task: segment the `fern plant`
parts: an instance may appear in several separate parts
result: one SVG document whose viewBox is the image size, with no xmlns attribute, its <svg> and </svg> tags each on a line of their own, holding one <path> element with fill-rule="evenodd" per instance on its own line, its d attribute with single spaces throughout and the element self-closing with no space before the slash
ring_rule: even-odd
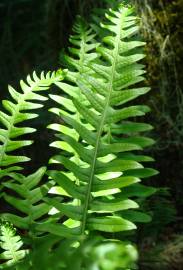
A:
<svg viewBox="0 0 183 270">
<path fill-rule="evenodd" d="M 138 105 L 124 107 L 124 104 L 148 92 L 149 88 L 133 86 L 144 80 L 144 66 L 138 63 L 145 55 L 138 48 L 145 46 L 143 42 L 135 39 L 138 28 L 136 24 L 136 18 L 133 14 L 133 8 L 121 6 L 117 12 L 111 10 L 107 17 L 110 23 L 103 26 L 113 34 L 104 38 L 103 43 L 97 50 L 101 55 L 100 59 L 89 63 L 88 67 L 90 71 L 82 73 L 76 80 L 77 85 L 89 106 L 84 105 L 80 96 L 70 92 L 70 84 L 64 84 L 64 89 L 70 96 L 71 106 L 64 104 L 65 110 L 61 108 L 58 112 L 67 125 L 61 134 L 57 135 L 65 143 L 60 145 L 62 149 L 61 154 L 55 156 L 51 159 L 65 166 L 65 170 L 52 170 L 47 173 L 63 190 L 62 195 L 69 198 L 61 202 L 53 198 L 45 199 L 47 203 L 57 209 L 57 223 L 53 222 L 44 223 L 37 226 L 40 230 L 67 237 L 78 236 L 83 237 L 93 230 L 108 232 L 116 232 L 135 229 L 137 227 L 131 222 L 121 217 L 117 212 L 123 210 L 137 208 L 137 203 L 128 198 L 123 191 L 124 187 L 140 182 L 139 177 L 149 177 L 157 172 L 152 169 L 145 169 L 139 161 L 151 161 L 151 158 L 127 153 L 133 150 L 140 150 L 144 147 L 154 142 L 146 137 L 137 136 L 132 134 L 151 129 L 151 125 L 126 120 L 130 118 L 145 115 L 149 110 L 148 106 Z M 79 141 L 74 138 L 71 133 L 76 130 L 80 137 Z M 78 155 L 79 164 L 72 158 L 75 151 Z M 64 216 L 65 220 L 61 225 L 59 220 Z M 74 113 L 76 110 L 79 114 L 79 121 Z M 114 194 L 121 192 L 120 196 Z M 122 134 L 122 139 L 118 136 Z"/>
<path fill-rule="evenodd" d="M 0 176 L 3 180 L 1 186 L 4 190 L 1 195 L 5 201 L 16 209 L 16 213 L 3 213 L 1 216 L 25 233 L 23 240 L 25 245 L 29 247 L 29 254 L 19 266 L 21 270 L 26 269 L 67 269 L 71 268 L 69 261 L 79 254 L 84 254 L 83 248 L 88 245 L 86 238 L 105 233 L 114 233 L 134 230 L 138 221 L 147 221 L 149 217 L 138 211 L 138 198 L 148 196 L 154 192 L 154 188 L 148 188 L 141 184 L 139 179 L 150 177 L 158 172 L 152 168 L 144 168 L 143 163 L 154 161 L 149 157 L 141 154 L 141 150 L 155 142 L 140 134 L 153 128 L 148 124 L 136 121 L 137 117 L 145 115 L 150 109 L 146 106 L 137 104 L 136 98 L 147 93 L 151 89 L 142 86 L 144 70 L 144 66 L 140 62 L 144 57 L 142 49 L 145 43 L 139 40 L 137 20 L 132 7 L 120 4 L 117 11 L 110 10 L 106 16 L 107 22 L 102 24 L 107 34 L 100 44 L 94 39 L 99 39 L 87 25 L 82 18 L 78 18 L 74 28 L 75 34 L 70 38 L 73 48 L 69 49 L 71 55 L 64 55 L 64 65 L 68 68 L 67 73 L 61 70 L 38 78 L 34 72 L 33 77 L 27 76 L 27 83 L 21 82 L 22 94 L 10 87 L 9 91 L 15 102 L 4 101 L 3 106 L 9 113 L 0 112 L 0 121 L 2 129 L 0 131 Z M 47 165 L 39 169 L 33 174 L 26 176 L 18 172 L 21 168 L 16 164 L 30 160 L 26 157 L 8 154 L 33 142 L 19 136 L 33 132 L 34 128 L 22 127 L 23 122 L 37 116 L 29 111 L 41 107 L 35 102 L 46 98 L 39 94 L 50 87 L 53 83 L 61 89 L 61 95 L 50 94 L 50 98 L 56 101 L 58 106 L 49 111 L 56 113 L 59 123 L 50 124 L 49 128 L 56 131 L 57 140 L 50 145 L 59 149 L 59 153 L 50 159 L 50 170 L 46 169 Z M 78 258 L 77 269 L 87 269 L 88 265 L 84 262 L 84 258 Z M 61 250 L 69 254 L 66 259 L 59 257 Z M 99 263 L 98 270 L 105 265 Z M 92 260 L 91 269 L 96 266 Z M 7 255 L 3 259 L 11 260 Z M 57 169 L 52 169 L 53 162 Z M 53 267 L 52 262 L 58 260 Z M 114 242 L 109 240 L 109 246 Z M 136 105 L 131 105 L 134 100 Z M 45 171 L 48 176 L 46 180 Z"/>
</svg>

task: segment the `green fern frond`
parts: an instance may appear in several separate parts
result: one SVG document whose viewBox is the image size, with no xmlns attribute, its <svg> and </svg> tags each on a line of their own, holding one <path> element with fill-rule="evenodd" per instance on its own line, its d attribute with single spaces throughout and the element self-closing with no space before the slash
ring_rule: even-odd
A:
<svg viewBox="0 0 183 270">
<path fill-rule="evenodd" d="M 69 40 L 72 47 L 68 47 L 69 53 L 70 54 L 61 54 L 61 64 L 66 66 L 71 71 L 67 74 L 66 78 L 67 78 L 74 81 L 76 80 L 76 76 L 75 72 L 83 73 L 84 72 L 90 71 L 88 68 L 88 64 L 93 60 L 97 58 L 97 55 L 95 51 L 96 48 L 99 44 L 95 41 L 95 37 L 96 35 L 88 25 L 85 20 L 81 17 L 79 16 L 78 15 L 75 23 L 73 27 L 73 35 L 70 36 Z"/>
<path fill-rule="evenodd" d="M 44 196 L 48 192 L 52 185 L 49 182 L 45 184 L 40 184 L 44 175 L 46 171 L 46 167 L 42 167 L 34 173 L 28 176 L 27 177 L 21 174 L 16 173 L 12 173 L 9 175 L 10 179 L 3 183 L 4 187 L 12 191 L 14 195 L 12 196 L 10 192 L 6 193 L 5 192 L 3 197 L 7 203 L 11 205 L 16 209 L 17 213 L 15 214 L 9 213 L 5 213 L 0 216 L 5 219 L 12 223 L 15 226 L 21 229 L 28 230 L 29 235 L 35 234 L 35 221 L 40 220 L 43 216 L 47 214 L 51 208 L 48 204 L 44 203 L 42 200 Z"/>
<path fill-rule="evenodd" d="M 10 223 L 6 221 L 1 221 L 0 228 L 0 248 L 3 250 L 1 254 L 0 252 L 0 259 L 2 262 L 0 266 L 0 269 L 4 269 L 7 268 L 12 267 L 21 261 L 25 256 L 28 252 L 28 250 L 21 249 L 23 243 L 21 240 L 20 235 L 19 237 L 16 233 L 16 231 Z"/>
<path fill-rule="evenodd" d="M 65 122 L 67 126 L 55 126 L 62 133 L 58 136 L 62 141 L 56 145 L 63 150 L 61 154 L 53 157 L 54 161 L 64 165 L 65 171 L 48 171 L 49 176 L 61 187 L 62 195 L 67 196 L 67 200 L 62 202 L 52 198 L 46 199 L 47 203 L 57 209 L 57 218 L 65 216 L 66 220 L 63 224 L 50 222 L 37 225 L 40 230 L 67 237 L 76 236 L 84 236 L 88 231 L 95 230 L 107 232 L 116 232 L 135 229 L 135 225 L 130 221 L 121 217 L 119 211 L 137 208 L 138 204 L 125 196 L 122 189 L 141 181 L 140 177 L 148 177 L 157 173 L 154 169 L 145 168 L 138 160 L 152 160 L 147 157 L 130 156 L 125 158 L 121 157 L 126 152 L 141 150 L 146 146 L 152 144 L 152 140 L 139 136 L 139 132 L 148 130 L 152 127 L 143 123 L 136 123 L 127 119 L 145 115 L 149 110 L 148 106 L 139 105 L 123 107 L 127 103 L 148 92 L 149 88 L 139 87 L 138 83 L 144 80 L 144 66 L 138 63 L 144 56 L 140 49 L 145 43 L 138 40 L 136 35 L 138 28 L 132 8 L 121 6 L 117 12 L 111 10 L 107 17 L 109 24 L 103 25 L 112 34 L 104 38 L 103 43 L 98 49 L 102 59 L 89 64 L 90 72 L 82 73 L 76 78 L 77 88 L 84 97 L 85 103 L 67 83 L 62 88 L 71 98 L 64 104 L 65 110 L 63 108 L 56 110 Z M 79 134 L 79 140 L 72 135 L 74 130 Z M 79 161 L 72 158 L 76 151 Z M 120 191 L 122 196 L 116 197 Z M 76 115 L 76 111 L 79 115 L 79 121 Z M 70 106 L 72 102 L 72 110 Z"/>
<path fill-rule="evenodd" d="M 69 39 L 71 44 L 75 48 L 69 48 L 70 55 L 63 55 L 64 62 L 67 68 L 69 68 L 63 82 L 54 82 L 61 90 L 63 94 L 64 91 L 65 96 L 59 95 L 50 95 L 51 98 L 58 103 L 59 107 L 62 105 L 66 110 L 70 112 L 75 113 L 75 117 L 79 122 L 80 116 L 73 103 L 70 97 L 74 97 L 80 100 L 85 106 L 89 106 L 90 104 L 85 97 L 78 87 L 76 83 L 77 78 L 83 74 L 89 72 L 93 72 L 89 67 L 91 62 L 97 59 L 97 54 L 95 50 L 98 45 L 99 44 L 94 41 L 95 35 L 84 19 L 78 16 L 73 28 L 73 34 Z M 61 124 L 52 124 L 48 126 L 51 129 L 68 134 L 77 140 L 79 140 L 79 135 L 77 131 L 72 128 L 66 127 Z M 52 143 L 50 146 L 63 149 L 68 147 L 68 143 L 63 141 L 58 139 L 58 140 Z M 80 160 L 76 151 L 73 151 L 73 157 L 79 165 Z M 50 111 L 60 116 L 60 108 L 52 108 Z M 63 113 L 67 113 L 62 110 Z"/>
<path fill-rule="evenodd" d="M 91 62 L 97 59 L 97 53 L 94 51 L 99 44 L 94 41 L 95 36 L 92 32 L 92 30 L 81 17 L 77 17 L 77 20 L 73 28 L 74 33 L 70 38 L 71 45 L 76 47 L 74 48 L 69 48 L 70 56 L 66 55 L 62 58 L 67 68 L 69 68 L 72 70 L 68 70 L 67 75 L 65 78 L 65 82 L 58 82 L 54 83 L 66 94 L 66 97 L 51 95 L 49 96 L 60 105 L 64 106 L 66 110 L 75 113 L 74 119 L 75 117 L 80 123 L 80 115 L 76 109 L 70 97 L 73 97 L 80 100 L 86 106 L 90 106 L 90 104 L 85 97 L 76 84 L 76 80 L 83 74 L 89 72 L 93 72 L 89 67 Z M 72 137 L 78 142 L 80 135 L 75 128 L 74 130 L 72 127 L 67 127 L 61 124 L 52 124 L 48 126 L 48 127 L 56 131 L 63 133 Z M 58 140 L 52 143 L 51 146 L 60 149 L 64 150 L 69 148 L 69 144 L 57 135 Z M 72 160 L 74 160 L 78 166 L 82 166 L 82 162 L 77 152 L 72 148 L 70 148 L 72 155 Z M 59 195 L 66 192 L 62 189 L 60 194 L 60 187 L 56 185 L 50 192 L 54 191 L 59 190 Z M 50 111 L 60 116 L 60 108 L 54 108 L 50 110 Z M 69 235 L 67 228 L 65 228 L 64 233 Z M 75 178 L 76 182 L 79 183 L 79 178 Z M 61 110 L 64 114 L 68 112 Z M 52 158 L 50 162 L 55 162 Z M 49 230 L 52 230 L 50 225 Z"/>
<path fill-rule="evenodd" d="M 12 165 L 22 162 L 28 161 L 30 159 L 24 156 L 12 155 L 10 153 L 18 149 L 28 145 L 32 144 L 32 141 L 20 138 L 20 136 L 31 133 L 35 131 L 35 129 L 28 127 L 19 126 L 19 124 L 23 122 L 37 117 L 37 114 L 32 113 L 31 111 L 42 107 L 42 104 L 37 103 L 34 101 L 43 101 L 47 99 L 42 94 L 43 91 L 46 90 L 55 82 L 63 79 L 63 73 L 60 69 L 59 71 L 45 74 L 42 71 L 40 78 L 39 78 L 34 71 L 32 79 L 30 75 L 27 76 L 26 83 L 23 81 L 20 82 L 20 85 L 22 92 L 17 92 L 13 87 L 9 86 L 9 92 L 13 100 L 14 101 L 2 100 L 2 105 L 7 112 L 0 111 L 0 122 L 1 126 L 0 133 L 0 178 L 11 171 L 18 170 L 22 168 Z M 11 169 L 10 167 L 6 169 L 6 167 L 11 165 Z"/>
<path fill-rule="evenodd" d="M 91 62 L 97 59 L 97 54 L 95 50 L 98 45 L 99 44 L 94 41 L 95 35 L 92 30 L 82 18 L 78 16 L 73 28 L 73 32 L 74 34 L 70 36 L 70 44 L 75 47 L 69 48 L 70 55 L 65 54 L 62 56 L 62 60 L 65 64 L 68 69 L 64 82 L 55 82 L 55 84 L 63 91 L 61 92 L 66 94 L 66 97 L 55 95 L 50 95 L 50 97 L 60 105 L 64 106 L 66 110 L 68 110 L 72 112 L 76 112 L 76 116 L 78 119 L 79 115 L 76 111 L 75 107 L 72 102 L 72 100 L 68 99 L 67 96 L 75 97 L 81 100 L 87 106 L 89 104 L 85 97 L 82 93 L 78 87 L 76 83 L 77 78 L 82 74 L 92 71 L 89 67 Z M 54 108 L 50 110 L 56 114 L 60 115 L 58 108 Z M 50 128 L 56 129 L 55 128 L 55 125 L 51 125 Z"/>
</svg>

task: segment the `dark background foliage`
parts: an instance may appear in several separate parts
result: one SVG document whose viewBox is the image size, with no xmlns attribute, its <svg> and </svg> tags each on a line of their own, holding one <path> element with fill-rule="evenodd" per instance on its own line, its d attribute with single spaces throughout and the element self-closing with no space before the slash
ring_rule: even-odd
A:
<svg viewBox="0 0 183 270">
<path fill-rule="evenodd" d="M 182 200 L 182 195 L 183 157 L 183 90 L 182 60 L 183 52 L 182 44 L 183 40 L 183 0 L 171 1 L 153 1 L 145 0 L 143 5 L 141 5 L 141 1 L 136 0 L 137 7 L 142 18 L 142 31 L 147 43 L 146 52 L 147 56 L 146 60 L 147 64 L 147 74 L 148 81 L 152 88 L 152 90 L 147 101 L 152 109 L 151 120 L 154 124 L 155 129 L 153 137 L 156 138 L 157 143 L 153 150 L 156 156 L 158 166 L 161 173 L 161 178 L 158 182 L 158 185 L 170 186 L 176 194 L 176 198 L 180 204 Z"/>
<path fill-rule="evenodd" d="M 152 248 L 154 240 L 144 244 L 143 236 L 146 240 L 148 234 L 152 235 L 153 239 L 157 237 L 166 242 L 172 239 L 172 235 L 177 234 L 181 231 L 181 212 L 183 205 L 182 199 L 183 195 L 183 110 L 183 75 L 182 71 L 183 39 L 183 0 L 143 0 L 131 0 L 136 4 L 139 15 L 142 19 L 141 31 L 147 43 L 146 49 L 147 81 L 153 89 L 143 102 L 150 104 L 152 112 L 148 120 L 155 128 L 152 135 L 158 143 L 149 150 L 156 160 L 155 166 L 161 173 L 150 182 L 157 187 L 163 187 L 157 195 L 147 201 L 144 207 L 154 212 L 153 224 L 140 227 L 139 232 L 139 241 L 143 251 L 151 250 L 153 256 Z M 75 0 L 0 0 L 0 98 L 7 98 L 7 84 L 11 84 L 18 89 L 18 81 L 34 70 L 38 71 L 45 70 L 56 70 L 59 66 L 59 54 L 61 49 L 67 47 L 69 35 L 76 15 L 81 14 L 88 18 L 94 7 L 105 7 L 107 2 L 111 4 L 117 1 Z M 44 164 L 50 155 L 47 149 L 50 134 L 45 129 L 45 114 L 42 113 L 41 120 L 35 124 L 40 132 L 33 147 L 29 151 L 28 155 L 32 157 L 33 164 L 30 170 Z M 162 265 L 151 268 L 142 262 L 142 269 L 164 269 Z M 163 251 L 166 259 L 172 255 Z M 169 240 L 166 235 L 171 235 Z M 178 242 L 174 239 L 173 244 Z M 176 245 L 172 244 L 176 250 Z M 178 267 L 169 269 L 179 269 Z M 171 266 L 171 262 L 167 262 Z"/>
<path fill-rule="evenodd" d="M 79 0 L 0 0 L 0 57 L 1 61 L 0 68 L 0 82 L 1 88 L 0 95 L 1 97 L 6 96 L 7 90 L 7 82 L 11 84 L 16 85 L 20 78 L 26 77 L 24 76 L 33 70 L 54 70 L 58 65 L 59 53 L 61 48 L 66 47 L 68 39 L 76 14 L 83 14 L 87 17 L 90 13 L 93 6 L 102 6 L 103 1 L 97 1 L 100 2 L 89 0 L 85 1 Z"/>
<path fill-rule="evenodd" d="M 154 196 L 148 201 L 146 207 L 153 211 L 153 223 L 143 226 L 140 237 L 141 255 L 141 269 L 183 269 L 183 263 L 182 259 L 183 245 L 182 238 L 178 235 L 182 232 L 183 180 L 183 105 L 183 75 L 182 71 L 183 51 L 183 0 L 170 1 L 162 0 L 155 1 L 151 0 L 134 0 L 139 14 L 142 19 L 141 31 L 147 43 L 146 50 L 147 80 L 152 89 L 151 93 L 145 99 L 152 109 L 152 113 L 149 117 L 149 121 L 153 124 L 155 128 L 152 135 L 156 140 L 156 145 L 150 149 L 151 154 L 155 157 L 156 163 L 156 167 L 161 173 L 151 181 L 151 185 L 158 187 L 164 187 Z"/>
</svg>

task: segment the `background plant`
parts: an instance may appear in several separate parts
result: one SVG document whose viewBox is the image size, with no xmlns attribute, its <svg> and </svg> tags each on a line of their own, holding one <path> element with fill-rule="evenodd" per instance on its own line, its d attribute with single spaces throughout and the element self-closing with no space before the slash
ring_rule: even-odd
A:
<svg viewBox="0 0 183 270">
<path fill-rule="evenodd" d="M 171 188 L 174 202 L 178 210 L 182 208 L 182 181 L 178 181 L 182 178 L 182 123 L 183 109 L 182 102 L 182 75 L 181 70 L 182 60 L 182 23 L 181 19 L 183 11 L 182 8 L 182 1 L 173 1 L 169 2 L 165 1 L 160 1 L 154 2 L 146 0 L 145 5 L 141 5 L 141 2 L 137 0 L 135 2 L 140 15 L 142 18 L 142 32 L 148 44 L 146 48 L 147 57 L 148 81 L 152 87 L 154 95 L 151 95 L 149 99 L 154 114 L 151 115 L 152 121 L 156 123 L 157 136 L 157 145 L 152 149 L 158 163 L 159 169 L 163 174 L 157 179 L 160 185 Z M 174 162 L 174 160 L 178 160 L 180 162 Z M 152 119 L 154 115 L 156 119 Z M 175 177 L 175 171 L 177 172 Z"/>
</svg>

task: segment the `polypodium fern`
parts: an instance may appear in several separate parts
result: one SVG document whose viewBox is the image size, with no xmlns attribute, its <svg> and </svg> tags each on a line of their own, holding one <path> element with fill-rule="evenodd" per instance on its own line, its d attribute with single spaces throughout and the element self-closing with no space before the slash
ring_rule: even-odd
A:
<svg viewBox="0 0 183 270">
<path fill-rule="evenodd" d="M 90 242 L 85 241 L 85 236 L 90 234 L 90 231 L 115 232 L 130 230 L 137 228 L 133 222 L 149 218 L 134 210 L 139 206 L 133 198 L 150 195 L 154 190 L 139 184 L 141 178 L 149 177 L 157 172 L 153 170 L 144 168 L 141 163 L 151 161 L 151 158 L 143 155 L 139 152 L 145 147 L 153 143 L 151 139 L 141 136 L 139 133 L 153 128 L 149 125 L 136 122 L 136 117 L 143 115 L 149 111 L 149 107 L 138 105 L 132 106 L 130 102 L 140 96 L 148 92 L 149 88 L 141 87 L 138 83 L 143 81 L 144 66 L 137 62 L 144 57 L 141 48 L 145 44 L 139 40 L 136 34 L 138 28 L 132 8 L 120 5 L 118 12 L 112 11 L 106 16 L 110 23 L 103 25 L 109 35 L 104 38 L 102 45 L 98 47 L 93 34 L 80 18 L 75 27 L 76 35 L 71 37 L 71 42 L 77 48 L 70 48 L 71 56 L 65 56 L 66 64 L 70 69 L 67 74 L 64 82 L 60 82 L 65 74 L 60 72 L 38 78 L 34 73 L 34 81 L 28 76 L 28 86 L 21 82 L 23 93 L 20 94 L 10 87 L 10 93 L 15 100 L 14 104 L 8 101 L 3 102 L 5 109 L 9 110 L 9 114 L 0 112 L 1 129 L 0 134 L 1 165 L 0 178 L 4 176 L 2 185 L 5 191 L 1 195 L 7 203 L 15 208 L 17 212 L 1 214 L 3 218 L 10 221 L 24 233 L 24 245 L 29 247 L 29 254 L 20 266 L 19 262 L 28 251 L 20 250 L 22 244 L 20 237 L 16 238 L 12 230 L 3 230 L 3 236 L 1 246 L 5 251 L 0 255 L 0 259 L 5 260 L 5 265 L 18 265 L 19 269 L 73 269 L 73 260 L 77 269 L 104 268 L 106 264 L 103 258 L 99 256 L 100 250 L 104 251 L 104 245 L 94 250 Z M 50 178 L 45 184 L 43 178 L 46 168 L 41 168 L 31 175 L 25 176 L 15 171 L 20 169 L 16 163 L 27 161 L 27 157 L 9 156 L 8 153 L 30 144 L 31 142 L 18 137 L 34 131 L 29 128 L 22 128 L 22 122 L 34 117 L 30 110 L 41 107 L 34 101 L 44 99 L 35 92 L 47 89 L 54 82 L 66 96 L 50 95 L 61 107 L 52 109 L 66 124 L 54 124 L 50 127 L 60 133 L 56 136 L 60 140 L 51 144 L 62 151 L 50 160 L 59 163 L 58 170 L 47 171 Z M 116 260 L 111 269 L 121 267 L 126 269 L 118 259 L 123 255 L 120 247 L 117 253 L 114 248 L 107 257 L 116 252 L 118 256 L 111 261 Z M 47 192 L 51 193 L 56 187 L 59 196 L 44 197 Z M 79 248 L 75 248 L 78 237 L 82 242 Z M 110 248 L 113 241 L 109 241 L 109 245 L 105 245 L 106 249 Z M 53 207 L 57 209 L 56 213 L 52 212 Z M 10 255 L 9 251 L 12 246 L 14 247 Z M 128 251 L 126 244 L 123 251 Z M 47 217 L 48 211 L 52 216 Z M 49 190 L 53 183 L 55 186 Z M 32 99 L 34 103 L 28 102 Z M 95 259 L 99 260 L 97 265 Z M 92 258 L 92 251 L 95 251 Z"/>
<path fill-rule="evenodd" d="M 67 125 L 66 129 L 76 130 L 80 137 L 79 141 L 66 131 L 60 130 L 63 134 L 58 135 L 68 145 L 64 147 L 61 155 L 54 156 L 52 159 L 64 165 L 65 170 L 61 171 L 49 171 L 49 176 L 65 191 L 64 195 L 69 198 L 63 203 L 53 198 L 46 198 L 47 203 L 55 207 L 59 212 L 57 215 L 58 220 L 64 216 L 66 220 L 63 224 L 53 222 L 43 223 L 37 226 L 40 230 L 46 231 L 66 237 L 80 235 L 84 236 L 88 231 L 95 230 L 109 232 L 115 232 L 135 229 L 136 226 L 131 222 L 119 216 L 118 211 L 134 208 L 138 207 L 137 203 L 125 197 L 124 188 L 140 181 L 139 176 L 146 177 L 157 173 L 152 169 L 145 169 L 139 161 L 150 161 L 148 157 L 131 154 L 127 155 L 126 152 L 134 150 L 140 150 L 153 142 L 145 137 L 130 135 L 149 130 L 152 126 L 142 123 L 135 123 L 126 119 L 145 115 L 149 110 L 148 106 L 137 105 L 124 107 L 124 104 L 148 92 L 150 88 L 143 88 L 138 86 L 132 87 L 144 79 L 143 74 L 145 73 L 143 65 L 136 63 L 145 56 L 140 50 L 144 43 L 135 38 L 138 28 L 132 8 L 120 5 L 118 12 L 112 11 L 106 16 L 111 23 L 103 26 L 113 34 L 104 38 L 104 44 L 97 49 L 101 56 L 101 60 L 93 61 L 89 66 L 90 72 L 80 74 L 76 79 L 79 89 L 89 104 L 89 106 L 85 106 L 79 97 L 70 91 L 70 86 L 65 84 L 65 90 L 71 97 L 71 101 L 75 111 L 70 110 L 68 104 L 65 104 L 66 110 L 60 109 L 59 113 Z M 72 157 L 72 152 L 77 152 L 80 160 L 79 166 Z M 79 122 L 74 112 L 79 112 L 80 117 Z M 115 193 L 121 192 L 121 197 L 117 197 Z M 79 183 L 75 180 L 79 178 Z M 112 196 L 107 196 L 110 192 Z"/>
<path fill-rule="evenodd" d="M 9 85 L 9 92 L 14 102 L 6 100 L 2 102 L 3 107 L 9 112 L 7 113 L 2 112 L 4 111 L 0 111 L 0 122 L 1 126 L 0 133 L 0 178 L 12 171 L 22 169 L 17 166 L 12 166 L 18 163 L 28 161 L 29 159 L 28 157 L 15 155 L 8 154 L 18 149 L 31 144 L 32 141 L 19 138 L 20 136 L 31 133 L 35 131 L 35 129 L 28 127 L 23 127 L 18 125 L 27 120 L 37 117 L 37 115 L 30 112 L 32 110 L 42 107 L 42 105 L 35 102 L 36 101 L 43 101 L 47 99 L 42 94 L 43 90 L 48 89 L 51 84 L 58 80 L 60 80 L 63 78 L 63 74 L 60 70 L 57 72 L 48 72 L 47 74 L 41 73 L 40 79 L 34 71 L 32 79 L 30 75 L 27 78 L 27 82 L 21 81 L 20 84 L 22 92 L 18 92 L 13 88 Z"/>
<path fill-rule="evenodd" d="M 1 221 L 0 228 L 0 248 L 3 250 L 1 254 L 0 252 L 0 259 L 2 262 L 0 266 L 0 269 L 3 269 L 11 267 L 11 268 L 21 261 L 25 256 L 28 252 L 28 250 L 23 249 L 19 249 L 22 247 L 23 243 L 21 240 L 20 236 L 16 235 L 16 231 L 10 223 L 3 221 Z"/>
</svg>

